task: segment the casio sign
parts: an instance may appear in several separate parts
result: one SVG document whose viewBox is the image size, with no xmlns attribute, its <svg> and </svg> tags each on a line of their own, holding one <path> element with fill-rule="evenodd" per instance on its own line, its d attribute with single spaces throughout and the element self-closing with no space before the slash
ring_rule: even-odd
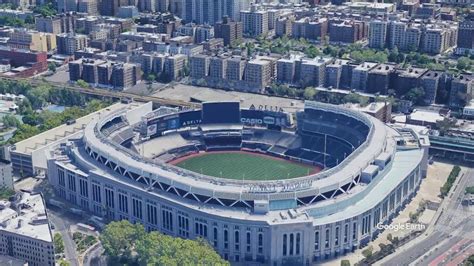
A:
<svg viewBox="0 0 474 266">
<path fill-rule="evenodd" d="M 241 118 L 241 122 L 243 123 L 252 124 L 263 124 L 264 121 L 262 119 L 250 118 Z"/>
</svg>

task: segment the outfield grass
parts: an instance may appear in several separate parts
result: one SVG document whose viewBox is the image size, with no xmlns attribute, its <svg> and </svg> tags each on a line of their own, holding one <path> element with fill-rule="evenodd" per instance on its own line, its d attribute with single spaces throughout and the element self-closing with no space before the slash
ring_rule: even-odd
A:
<svg viewBox="0 0 474 266">
<path fill-rule="evenodd" d="M 206 175 L 240 180 L 274 180 L 294 178 L 307 175 L 316 171 L 315 167 L 305 165 L 283 160 L 269 156 L 247 153 L 232 152 L 224 153 L 207 153 L 185 159 L 175 164 L 182 168 Z"/>
</svg>

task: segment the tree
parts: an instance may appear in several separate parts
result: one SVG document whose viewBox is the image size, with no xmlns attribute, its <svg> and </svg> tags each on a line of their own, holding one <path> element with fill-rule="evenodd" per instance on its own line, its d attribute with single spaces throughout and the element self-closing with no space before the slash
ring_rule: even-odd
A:
<svg viewBox="0 0 474 266">
<path fill-rule="evenodd" d="M 420 87 L 416 87 L 411 89 L 404 95 L 404 97 L 403 98 L 417 104 L 422 104 L 425 102 L 423 102 L 425 94 L 424 89 Z"/>
<path fill-rule="evenodd" d="M 306 48 L 305 52 L 306 56 L 308 56 L 310 58 L 314 58 L 320 55 L 321 55 L 321 53 L 318 48 L 314 45 L 308 45 L 310 46 Z"/>
<path fill-rule="evenodd" d="M 3 200 L 7 200 L 11 197 L 15 195 L 15 191 L 9 188 L 5 187 L 0 187 L 0 199 Z"/>
<path fill-rule="evenodd" d="M 54 73 L 56 72 L 57 68 L 55 63 L 48 63 L 48 70 Z"/>
<path fill-rule="evenodd" d="M 457 62 L 457 69 L 461 70 L 461 71 L 465 70 L 469 70 L 471 67 L 471 60 L 467 57 L 460 57 Z"/>
<path fill-rule="evenodd" d="M 146 76 L 146 80 L 150 83 L 151 83 L 156 80 L 156 75 L 152 73 L 151 73 Z"/>
<path fill-rule="evenodd" d="M 309 100 L 315 99 L 314 98 L 317 92 L 315 88 L 311 87 L 306 87 L 308 88 L 305 88 L 303 95 L 304 99 Z"/>
<path fill-rule="evenodd" d="M 228 265 L 209 245 L 204 239 L 193 240 L 189 240 L 167 236 L 155 231 L 146 234 L 142 225 L 136 224 L 132 224 L 126 220 L 117 222 L 112 222 L 108 224 L 100 238 L 106 254 L 112 257 L 125 259 L 129 261 L 137 259 L 140 264 L 145 265 Z"/>
<path fill-rule="evenodd" d="M 36 135 L 40 133 L 40 131 L 37 127 L 25 124 L 21 124 L 17 129 L 15 132 L 14 136 L 10 139 L 9 138 L 9 143 L 11 143 L 13 144 L 17 142 L 31 137 Z"/>
<path fill-rule="evenodd" d="M 14 116 L 9 114 L 7 114 L 2 118 L 2 122 L 4 126 L 4 127 L 9 128 L 13 128 L 17 127 L 21 124 L 19 120 Z"/>
<path fill-rule="evenodd" d="M 46 4 L 36 6 L 33 10 L 34 13 L 37 13 L 43 16 L 44 17 L 48 17 L 56 15 L 56 10 L 51 2 Z"/>
<path fill-rule="evenodd" d="M 341 266 L 350 266 L 351 265 L 349 260 L 341 260 Z"/>
<path fill-rule="evenodd" d="M 362 255 L 367 259 L 371 258 L 373 254 L 373 248 L 372 246 L 368 246 L 367 248 L 362 251 Z"/>
<path fill-rule="evenodd" d="M 55 249 L 55 253 L 63 253 L 64 251 L 64 243 L 62 237 L 60 233 L 55 233 L 53 237 L 53 240 Z"/>
<path fill-rule="evenodd" d="M 142 238 L 145 233 L 143 226 L 138 224 L 132 224 L 126 220 L 121 220 L 123 221 L 113 222 L 107 225 L 104 231 L 100 237 L 101 242 L 107 254 L 113 257 L 130 257 L 132 253 L 134 244 L 138 239 Z"/>
<path fill-rule="evenodd" d="M 26 93 L 26 97 L 30 100 L 31 106 L 34 110 L 40 109 L 44 106 L 45 106 L 49 97 L 49 91 L 51 90 L 51 86 L 47 85 L 40 85 L 34 89 L 30 90 Z"/>
<path fill-rule="evenodd" d="M 64 259 L 59 261 L 59 266 L 70 266 L 70 263 L 66 261 Z"/>
<path fill-rule="evenodd" d="M 465 193 L 468 194 L 474 194 L 474 186 L 470 186 L 465 188 Z"/>
<path fill-rule="evenodd" d="M 158 232 L 151 232 L 142 239 L 138 240 L 136 246 L 136 250 L 139 262 L 145 265 L 227 265 L 228 263 L 221 259 L 219 255 L 213 250 L 205 240 L 199 239 L 195 241 L 182 239 L 164 235 Z"/>
<path fill-rule="evenodd" d="M 79 87 L 84 88 L 88 88 L 89 86 L 89 84 L 83 80 L 81 79 L 80 79 L 76 81 L 76 83 Z"/>
<path fill-rule="evenodd" d="M 444 119 L 436 122 L 436 126 L 438 130 L 439 130 L 441 135 L 443 135 L 449 131 L 452 128 L 456 127 L 456 123 L 457 121 L 455 119 L 445 118 Z"/>
</svg>

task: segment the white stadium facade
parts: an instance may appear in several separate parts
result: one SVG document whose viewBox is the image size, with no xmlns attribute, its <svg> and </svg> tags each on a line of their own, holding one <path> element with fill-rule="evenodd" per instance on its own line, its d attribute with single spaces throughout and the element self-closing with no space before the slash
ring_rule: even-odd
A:
<svg viewBox="0 0 474 266">
<path fill-rule="evenodd" d="M 200 237 L 206 239 L 222 257 L 234 264 L 306 265 L 332 259 L 365 246 L 381 232 L 376 224 L 388 224 L 416 193 L 422 178 L 426 175 L 429 143 L 426 136 L 421 136 L 409 129 L 391 127 L 366 114 L 342 107 L 306 101 L 304 109 L 296 113 L 295 123 L 292 115 L 275 110 L 241 109 L 238 103 L 228 102 L 203 103 L 202 110 L 183 110 L 163 106 L 153 111 L 151 103 L 142 104 L 132 103 L 118 110 L 97 116 L 86 125 L 82 134 L 63 143 L 47 154 L 47 174 L 57 196 L 94 214 L 108 220 L 127 220 L 144 225 L 147 230 L 156 230 L 172 236 L 194 239 Z M 171 159 L 197 152 L 238 149 L 265 154 L 307 164 L 318 165 L 323 169 L 318 173 L 284 180 L 256 181 L 249 177 L 239 180 L 208 176 L 183 169 L 168 163 Z"/>
</svg>

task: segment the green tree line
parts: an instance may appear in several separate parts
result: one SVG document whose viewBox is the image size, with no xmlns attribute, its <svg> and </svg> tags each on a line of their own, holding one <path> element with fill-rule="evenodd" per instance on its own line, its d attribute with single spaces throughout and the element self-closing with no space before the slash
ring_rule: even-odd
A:
<svg viewBox="0 0 474 266">
<path fill-rule="evenodd" d="M 440 193 L 443 198 L 448 194 L 452 187 L 461 170 L 461 168 L 457 165 L 453 167 L 445 183 L 440 189 Z"/>
<path fill-rule="evenodd" d="M 23 94 L 25 97 L 22 101 L 18 102 L 18 114 L 22 116 L 22 124 L 13 116 L 5 116 L 2 121 L 6 127 L 18 127 L 13 137 L 8 142 L 12 144 L 23 140 L 60 125 L 70 120 L 76 119 L 106 107 L 111 102 L 98 100 L 91 97 L 82 95 L 82 94 L 64 89 L 54 88 L 46 84 L 35 87 L 24 81 L 18 81 L 0 80 L 0 93 L 4 94 L 9 93 L 17 95 Z M 41 109 L 50 103 L 66 106 L 70 106 L 60 113 L 57 113 Z"/>
<path fill-rule="evenodd" d="M 174 238 L 155 231 L 147 233 L 141 224 L 132 224 L 126 220 L 112 222 L 107 225 L 100 237 L 101 243 L 105 250 L 105 254 L 109 256 L 113 265 L 211 265 L 229 265 L 229 263 L 222 259 L 205 240 L 201 239 L 195 240 L 188 240 L 180 238 Z"/>
</svg>

